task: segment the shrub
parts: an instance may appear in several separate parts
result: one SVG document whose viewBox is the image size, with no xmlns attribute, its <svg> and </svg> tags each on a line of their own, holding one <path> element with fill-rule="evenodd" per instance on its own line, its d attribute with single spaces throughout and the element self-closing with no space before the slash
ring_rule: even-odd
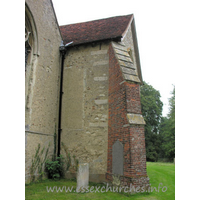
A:
<svg viewBox="0 0 200 200">
<path fill-rule="evenodd" d="M 66 155 L 67 156 L 64 156 L 60 155 L 59 157 L 55 158 L 53 158 L 52 162 L 51 160 L 47 160 L 45 164 L 45 168 L 47 173 L 48 173 L 48 178 L 51 179 L 58 179 L 64 177 L 65 173 L 64 175 L 65 170 L 66 172 L 69 171 L 74 173 L 75 172 L 78 170 L 78 166 L 79 162 L 77 158 L 76 160 L 76 156 L 72 155 L 72 158 L 71 155 L 68 151 L 67 147 L 62 143 L 63 148 Z"/>
<path fill-rule="evenodd" d="M 62 156 L 58 157 L 57 156 L 56 160 L 51 161 L 49 160 L 46 161 L 46 170 L 48 174 L 48 178 L 50 179 L 54 179 L 55 180 L 60 178 L 63 177 L 63 160 Z"/>
</svg>

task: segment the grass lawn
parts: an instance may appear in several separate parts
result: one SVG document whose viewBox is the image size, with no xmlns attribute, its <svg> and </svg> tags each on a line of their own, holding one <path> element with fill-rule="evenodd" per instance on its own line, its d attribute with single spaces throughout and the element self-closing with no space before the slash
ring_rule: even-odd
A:
<svg viewBox="0 0 200 200">
<path fill-rule="evenodd" d="M 87 193 L 65 192 L 65 189 L 63 189 L 63 192 L 56 192 L 56 188 L 52 193 L 51 191 L 47 192 L 47 187 L 53 189 L 54 185 L 55 186 L 62 188 L 64 185 L 66 188 L 71 187 L 76 188 L 76 182 L 63 179 L 58 181 L 47 180 L 37 183 L 32 183 L 25 186 L 25 196 L 27 200 L 46 200 L 44 199 L 53 200 L 62 200 L 66 199 L 73 200 L 75 199 L 80 200 L 89 200 L 96 199 L 100 200 L 101 199 L 105 200 L 109 199 L 114 200 L 120 199 L 127 200 L 125 199 L 144 200 L 175 200 L 175 165 L 170 163 L 157 163 L 147 162 L 147 173 L 150 179 L 150 183 L 152 187 L 156 187 L 158 189 L 159 183 L 163 187 L 159 191 L 154 191 L 147 193 L 146 192 L 133 194 L 110 192 L 110 191 L 102 193 L 100 192 Z M 101 187 L 104 185 L 90 183 L 90 190 L 92 186 L 96 187 Z"/>
</svg>

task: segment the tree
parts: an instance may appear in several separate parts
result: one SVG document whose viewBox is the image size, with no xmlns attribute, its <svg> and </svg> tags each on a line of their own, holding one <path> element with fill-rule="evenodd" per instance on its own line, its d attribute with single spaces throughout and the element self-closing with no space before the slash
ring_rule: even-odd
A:
<svg viewBox="0 0 200 200">
<path fill-rule="evenodd" d="M 161 152 L 160 156 L 166 158 L 167 158 L 172 161 L 175 156 L 175 88 L 174 86 L 172 93 L 171 91 L 172 96 L 169 100 L 169 112 L 167 116 L 168 117 L 162 118 L 161 124 L 161 128 L 160 132 L 161 132 L 160 136 L 162 144 L 161 148 Z"/>
<path fill-rule="evenodd" d="M 142 112 L 144 119 L 146 123 L 145 130 L 145 137 L 146 153 L 147 161 L 157 161 L 159 156 L 161 143 L 160 141 L 159 134 L 161 120 L 162 114 L 162 110 L 163 104 L 160 99 L 160 92 L 155 89 L 150 85 L 145 82 L 144 81 L 144 85 L 141 86 L 141 104 Z"/>
</svg>

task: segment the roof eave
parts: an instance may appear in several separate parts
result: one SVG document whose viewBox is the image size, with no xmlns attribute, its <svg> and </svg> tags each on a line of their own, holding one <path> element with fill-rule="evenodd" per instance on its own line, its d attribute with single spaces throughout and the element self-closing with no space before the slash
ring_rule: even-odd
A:
<svg viewBox="0 0 200 200">
<path fill-rule="evenodd" d="M 77 43 L 72 44 L 70 47 L 79 46 L 80 45 L 91 44 L 98 43 L 102 42 L 111 41 L 121 42 L 122 36 L 118 36 L 114 38 L 108 38 L 97 40 L 85 42 Z"/>
</svg>

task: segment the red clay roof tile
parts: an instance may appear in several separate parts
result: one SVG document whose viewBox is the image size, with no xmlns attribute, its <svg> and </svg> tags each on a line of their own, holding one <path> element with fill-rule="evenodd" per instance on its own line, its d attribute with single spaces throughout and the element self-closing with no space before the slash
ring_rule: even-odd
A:
<svg viewBox="0 0 200 200">
<path fill-rule="evenodd" d="M 75 45 L 87 43 L 104 40 L 113 39 L 113 40 L 122 37 L 128 27 L 129 23 L 132 21 L 133 17 L 132 13 L 131 15 L 113 17 L 104 19 L 97 20 L 81 23 L 60 26 L 60 30 L 62 35 L 64 44 L 66 44 L 72 41 L 73 41 L 73 45 Z"/>
</svg>

